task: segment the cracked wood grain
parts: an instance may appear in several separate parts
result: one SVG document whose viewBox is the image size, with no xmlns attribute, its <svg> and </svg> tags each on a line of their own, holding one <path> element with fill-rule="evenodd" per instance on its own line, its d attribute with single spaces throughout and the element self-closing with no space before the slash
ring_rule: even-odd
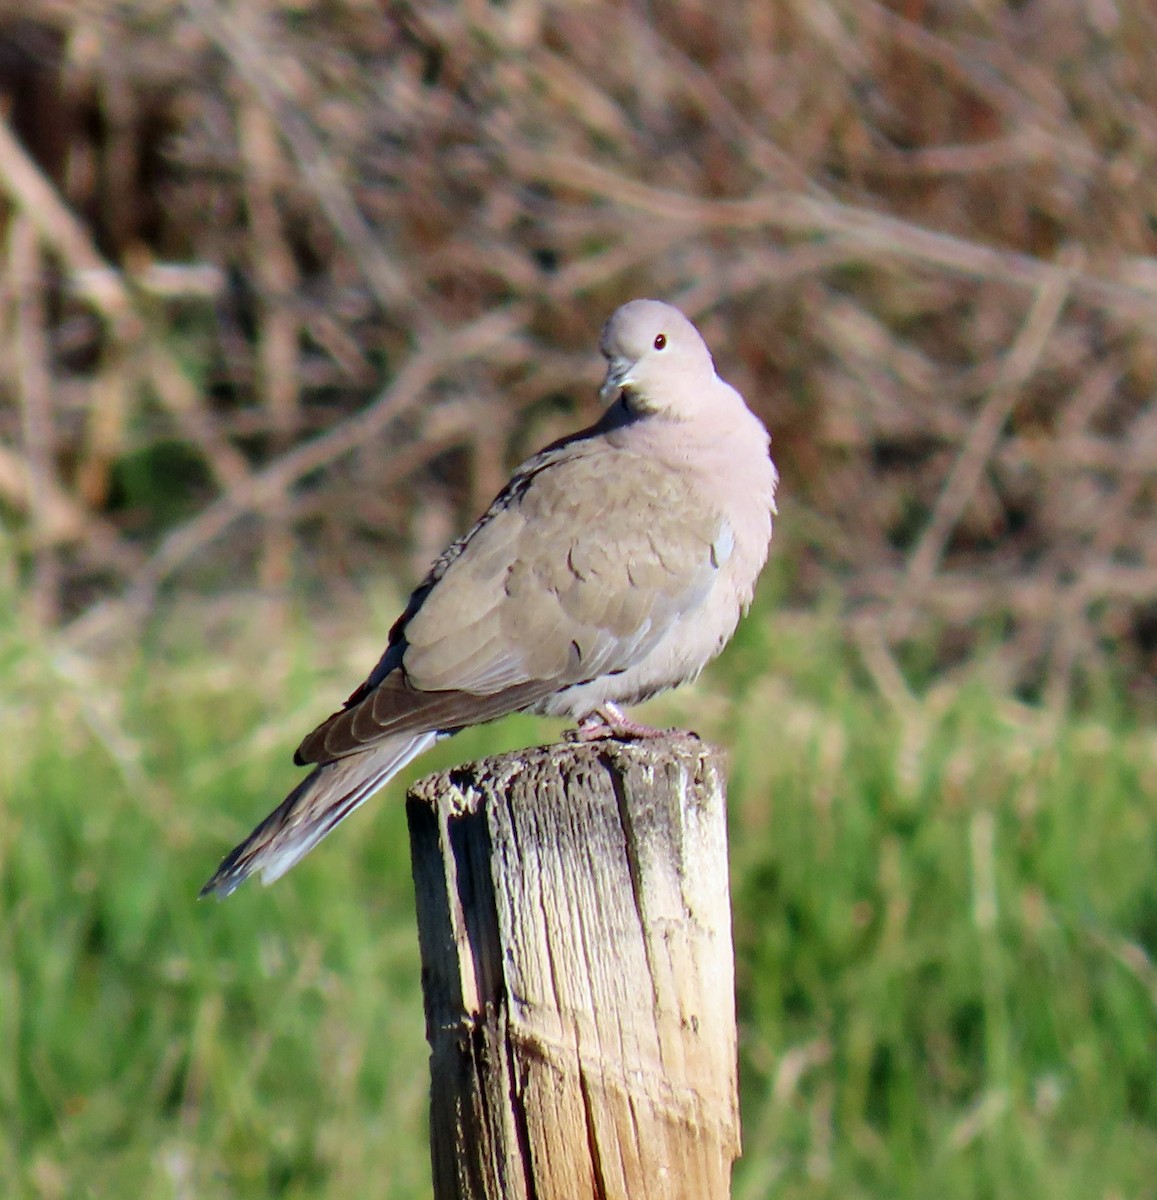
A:
<svg viewBox="0 0 1157 1200">
<path fill-rule="evenodd" d="M 414 785 L 408 803 L 431 1068 L 431 1140 L 435 1200 L 720 1200 L 730 1195 L 731 1165 L 739 1152 L 734 995 L 723 772 L 719 754 L 689 735 L 633 743 L 567 744 L 519 752 L 452 769 Z"/>
</svg>

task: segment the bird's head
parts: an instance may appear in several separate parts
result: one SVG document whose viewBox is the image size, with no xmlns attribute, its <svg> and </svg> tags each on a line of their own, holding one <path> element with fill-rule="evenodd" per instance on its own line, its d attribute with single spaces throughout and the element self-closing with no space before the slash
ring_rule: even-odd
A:
<svg viewBox="0 0 1157 1200">
<path fill-rule="evenodd" d="M 605 325 L 600 340 L 600 351 L 607 360 L 608 370 L 599 394 L 604 403 L 611 404 L 621 394 L 630 411 L 642 414 L 661 413 L 678 418 L 689 416 L 697 394 L 696 383 L 701 386 L 714 378 L 714 364 L 709 350 L 694 325 L 676 308 L 656 300 L 638 299 L 618 308 Z"/>
</svg>

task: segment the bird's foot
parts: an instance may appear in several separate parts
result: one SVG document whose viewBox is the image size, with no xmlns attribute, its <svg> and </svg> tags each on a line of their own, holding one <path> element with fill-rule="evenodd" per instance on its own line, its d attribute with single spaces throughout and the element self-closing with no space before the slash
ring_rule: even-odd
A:
<svg viewBox="0 0 1157 1200">
<path fill-rule="evenodd" d="M 631 740 L 644 740 L 668 736 L 673 731 L 657 729 L 635 721 L 628 717 L 613 702 L 606 702 L 581 718 L 576 729 L 566 733 L 567 739 L 578 742 L 589 742 L 612 739 Z"/>
</svg>

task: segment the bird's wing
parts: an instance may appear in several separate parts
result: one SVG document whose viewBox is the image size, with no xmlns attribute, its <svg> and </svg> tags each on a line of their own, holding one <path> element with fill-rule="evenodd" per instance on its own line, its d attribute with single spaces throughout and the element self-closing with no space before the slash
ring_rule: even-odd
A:
<svg viewBox="0 0 1157 1200">
<path fill-rule="evenodd" d="M 731 531 L 722 516 L 708 505 L 686 475 L 645 455 L 589 436 L 549 449 L 522 468 L 472 531 L 441 558 L 396 625 L 383 660 L 345 706 L 304 740 L 298 752 L 298 762 L 324 762 L 363 750 L 382 739 L 411 731 L 457 729 L 531 706 L 561 688 L 625 670 L 643 659 L 675 621 L 704 602 L 731 547 Z"/>
</svg>

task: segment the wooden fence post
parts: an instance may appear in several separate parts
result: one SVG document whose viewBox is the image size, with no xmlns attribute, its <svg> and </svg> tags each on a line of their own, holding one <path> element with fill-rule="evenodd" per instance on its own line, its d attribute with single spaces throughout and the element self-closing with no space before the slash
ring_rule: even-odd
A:
<svg viewBox="0 0 1157 1200">
<path fill-rule="evenodd" d="M 557 745 L 484 760 L 423 779 L 411 789 L 407 805 L 415 881 L 428 1039 L 431 1046 L 431 1145 L 435 1200 L 720 1200 L 730 1196 L 731 1165 L 739 1152 L 735 1014 L 723 772 L 718 754 L 688 734 L 653 740 Z"/>
</svg>

